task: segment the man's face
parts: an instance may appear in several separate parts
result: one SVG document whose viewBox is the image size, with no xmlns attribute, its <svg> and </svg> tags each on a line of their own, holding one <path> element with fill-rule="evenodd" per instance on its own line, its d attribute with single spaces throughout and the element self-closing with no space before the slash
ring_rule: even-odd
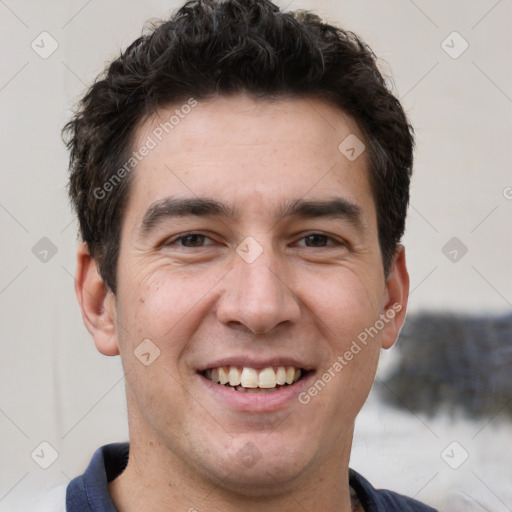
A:
<svg viewBox="0 0 512 512">
<path fill-rule="evenodd" d="M 364 139 L 353 120 L 325 102 L 311 99 L 255 100 L 243 95 L 200 102 L 138 163 L 123 221 L 115 303 L 116 337 L 125 370 L 131 437 L 140 446 L 166 453 L 174 468 L 220 482 L 231 488 L 259 491 L 294 479 L 309 478 L 322 467 L 337 468 L 337 461 L 348 459 L 354 420 L 372 385 L 381 345 L 391 346 L 399 327 L 397 319 L 384 321 L 381 316 L 393 306 L 397 279 L 405 283 L 403 258 L 394 263 L 388 281 L 384 275 L 378 241 L 376 210 L 369 183 L 365 151 L 353 161 L 350 149 L 343 154 L 338 147 L 349 135 Z M 161 112 L 138 130 L 134 151 L 144 145 L 161 123 L 167 121 L 179 104 Z M 274 385 L 284 378 L 282 367 L 294 384 Z M 366 331 L 367 343 L 358 342 L 359 352 L 352 343 Z M 228 375 L 234 386 L 217 382 Z M 242 385 L 235 386 L 241 371 Z M 320 378 L 324 384 L 311 389 Z"/>
</svg>

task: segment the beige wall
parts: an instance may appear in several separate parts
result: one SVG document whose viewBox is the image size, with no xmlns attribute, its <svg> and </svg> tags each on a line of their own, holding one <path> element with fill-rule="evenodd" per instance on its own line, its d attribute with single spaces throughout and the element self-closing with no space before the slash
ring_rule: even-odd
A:
<svg viewBox="0 0 512 512">
<path fill-rule="evenodd" d="M 21 510 L 38 492 L 82 472 L 93 450 L 104 442 L 124 440 L 127 435 L 121 364 L 118 359 L 99 356 L 82 324 L 73 289 L 74 260 L 76 228 L 65 194 L 67 157 L 58 133 L 69 115 L 69 108 L 105 64 L 140 33 L 144 20 L 162 16 L 178 3 L 171 1 L 72 0 L 66 1 L 7 0 L 0 3 L 0 103 L 2 134 L 0 141 L 1 168 L 0 203 L 0 329 L 1 335 L 0 432 L 0 510 Z M 461 310 L 476 312 L 508 312 L 512 306 L 511 254 L 512 177 L 510 172 L 511 108 L 511 5 L 509 1 L 383 1 L 375 0 L 331 1 L 293 0 L 288 8 L 314 8 L 329 19 L 363 36 L 394 73 L 396 87 L 417 131 L 417 149 L 410 215 L 405 239 L 412 282 L 411 309 Z M 405 457 L 398 457 L 392 473 L 400 476 L 400 491 L 409 493 L 420 488 L 423 479 L 439 470 L 440 458 L 436 455 L 420 478 L 403 471 Z M 44 440 L 59 452 L 58 460 L 46 471 L 37 466 L 29 454 Z M 461 34 L 469 46 L 459 58 L 451 58 L 440 45 L 454 30 Z M 31 251 L 42 237 L 48 237 L 58 252 L 44 264 Z M 443 252 L 444 245 L 455 236 L 469 249 L 455 264 Z M 46 60 L 31 49 L 32 40 L 40 52 L 50 51 L 52 41 L 39 33 L 47 31 L 59 46 Z M 464 42 L 451 35 L 444 45 L 454 56 Z M 414 449 L 418 456 L 437 449 L 422 440 Z M 371 478 L 388 484 L 385 464 Z M 383 434 L 376 424 L 373 436 Z"/>
</svg>

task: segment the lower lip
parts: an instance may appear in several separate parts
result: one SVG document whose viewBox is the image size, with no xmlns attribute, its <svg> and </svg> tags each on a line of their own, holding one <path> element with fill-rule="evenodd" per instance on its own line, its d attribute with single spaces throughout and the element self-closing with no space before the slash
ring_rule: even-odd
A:
<svg viewBox="0 0 512 512">
<path fill-rule="evenodd" d="M 199 378 L 209 393 L 213 394 L 216 400 L 220 401 L 237 410 L 249 412 L 267 412 L 279 410 L 285 407 L 295 400 L 298 401 L 298 395 L 307 387 L 315 372 L 309 372 L 295 384 L 284 386 L 275 391 L 269 392 L 248 393 L 236 391 L 231 387 L 215 383 L 207 379 L 203 376 L 199 374 Z"/>
</svg>

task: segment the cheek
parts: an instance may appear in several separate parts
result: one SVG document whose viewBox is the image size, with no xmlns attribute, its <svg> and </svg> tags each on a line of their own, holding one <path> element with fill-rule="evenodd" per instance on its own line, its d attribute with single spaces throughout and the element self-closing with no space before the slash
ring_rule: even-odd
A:
<svg viewBox="0 0 512 512">
<path fill-rule="evenodd" d="M 211 273 L 191 272 L 187 269 L 160 263 L 157 268 L 149 269 L 142 275 L 133 274 L 130 279 L 125 279 L 126 287 L 118 308 L 120 321 L 125 322 L 128 332 L 123 334 L 133 339 L 152 339 L 156 344 L 164 343 L 169 339 L 173 339 L 173 346 L 177 346 L 180 339 L 193 331 L 203 315 L 205 315 L 214 297 L 215 286 L 219 282 L 219 278 Z"/>
<path fill-rule="evenodd" d="M 327 278 L 316 280 L 319 285 L 304 288 L 302 295 L 304 302 L 318 320 L 318 324 L 327 339 L 331 340 L 331 344 L 339 351 L 350 345 L 351 341 L 356 338 L 367 328 L 374 324 L 380 313 L 384 295 L 384 287 L 380 290 L 375 287 L 375 280 L 369 280 L 347 267 L 330 274 Z"/>
<path fill-rule="evenodd" d="M 327 342 L 324 346 L 324 364 L 318 373 L 318 378 L 328 380 L 330 391 L 323 397 L 328 401 L 327 395 L 333 393 L 340 397 L 331 403 L 337 407 L 339 401 L 348 400 L 344 407 L 352 408 L 356 411 L 360 408 L 372 385 L 380 352 L 380 342 L 381 330 L 374 328 L 381 312 L 379 305 L 382 303 L 384 292 L 373 284 L 373 288 L 369 286 L 368 282 L 346 267 L 330 279 L 322 280 L 322 285 L 311 289 L 308 294 L 309 306 L 318 329 Z"/>
</svg>

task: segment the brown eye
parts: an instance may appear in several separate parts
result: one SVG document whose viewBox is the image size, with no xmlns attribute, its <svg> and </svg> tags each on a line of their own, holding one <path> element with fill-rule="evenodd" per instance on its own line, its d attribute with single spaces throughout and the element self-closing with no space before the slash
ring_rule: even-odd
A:
<svg viewBox="0 0 512 512">
<path fill-rule="evenodd" d="M 312 234 L 305 237 L 304 236 L 305 244 L 308 247 L 323 247 L 327 246 L 330 239 L 328 236 L 319 234 Z"/>
<path fill-rule="evenodd" d="M 200 247 L 204 245 L 205 245 L 205 241 L 207 238 L 206 236 L 199 234 L 191 234 L 179 238 L 177 241 L 179 241 L 182 246 L 189 247 Z"/>
</svg>

